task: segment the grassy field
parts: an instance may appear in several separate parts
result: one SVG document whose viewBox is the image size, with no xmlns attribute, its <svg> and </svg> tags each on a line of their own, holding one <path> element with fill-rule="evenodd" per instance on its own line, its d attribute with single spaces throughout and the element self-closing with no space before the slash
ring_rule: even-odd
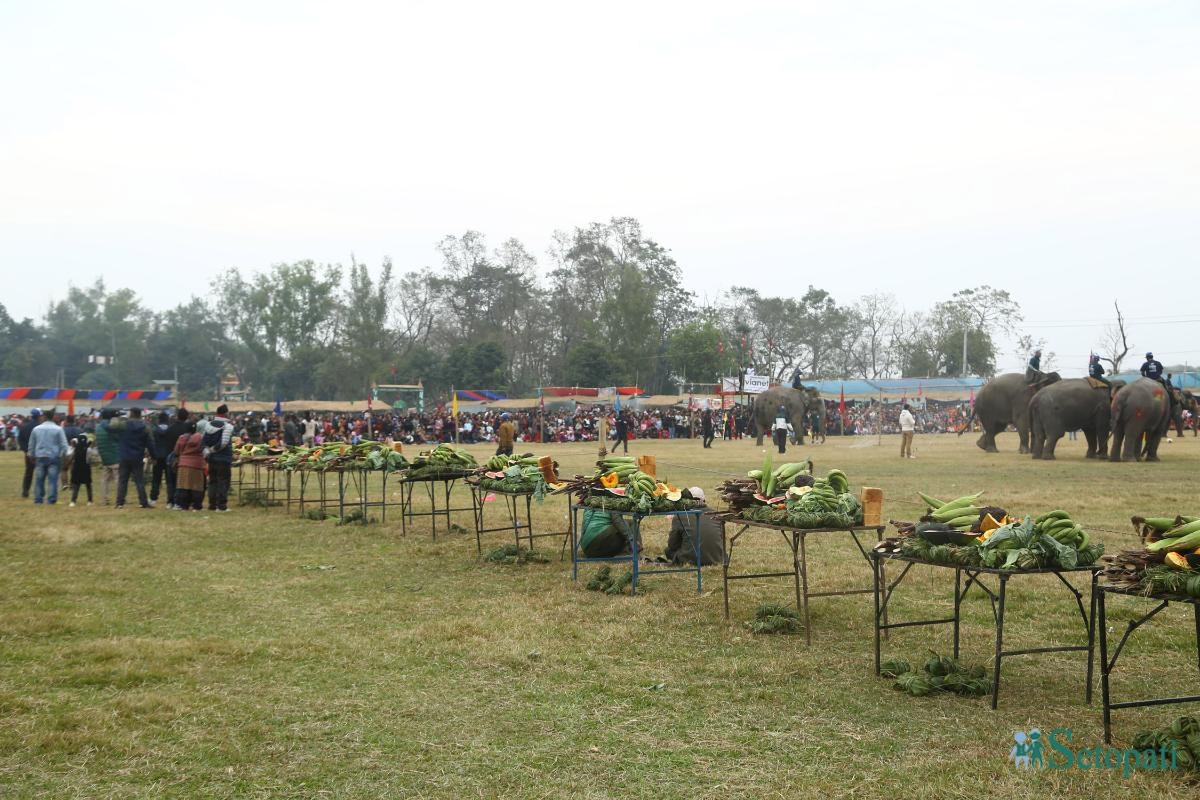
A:
<svg viewBox="0 0 1200 800">
<path fill-rule="evenodd" d="M 605 596 L 575 585 L 554 541 L 552 563 L 501 567 L 477 559 L 473 534 L 429 535 L 426 522 L 402 538 L 398 524 L 341 527 L 289 517 L 281 509 L 239 508 L 226 515 L 34 506 L 19 498 L 20 456 L 4 452 L 0 467 L 0 797 L 516 797 L 790 798 L 803 797 L 1196 797 L 1197 785 L 1177 776 L 1077 770 L 1019 772 L 1006 759 L 1016 730 L 1070 728 L 1077 748 L 1101 743 L 1100 707 L 1085 705 L 1082 654 L 1032 655 L 1007 662 L 998 712 L 983 699 L 907 697 L 873 675 L 870 596 L 814 600 L 812 646 L 798 636 L 755 637 L 745 627 L 758 602 L 790 598 L 787 581 L 740 582 L 732 594 L 733 620 L 724 622 L 719 568 L 706 569 L 703 595 L 686 576 L 647 577 L 638 598 Z M 1001 437 L 1002 453 L 985 457 L 968 437 L 919 436 L 913 462 L 897 458 L 898 440 L 843 440 L 789 451 L 886 491 L 885 518 L 913 519 L 915 489 L 947 497 L 985 488 L 987 501 L 1026 513 L 1065 507 L 1113 550 L 1134 545 L 1129 515 L 1197 510 L 1200 439 L 1175 440 L 1155 465 L 1086 462 L 1081 441 L 1061 443 L 1058 462 L 1035 462 L 1017 455 L 1012 434 Z M 1122 697 L 1198 690 L 1191 615 L 1174 607 L 1133 638 L 1114 683 Z M 1072 600 L 1052 577 L 1012 581 L 1007 645 L 1083 642 Z M 670 482 L 708 488 L 762 462 L 753 442 L 717 442 L 710 451 L 684 441 L 633 444 L 631 453 L 653 453 Z M 810 573 L 820 588 L 870 585 L 869 571 L 850 542 L 831 537 L 810 548 Z M 894 619 L 944 615 L 951 601 L 952 572 L 922 567 L 895 600 Z M 966 602 L 963 653 L 967 663 L 991 663 L 991 608 L 979 594 Z M 949 629 L 917 628 L 895 633 L 883 652 L 918 659 L 930 648 L 949 652 Z M 735 551 L 741 567 L 790 565 L 790 550 L 764 532 Z M 1116 713 L 1117 744 L 1182 712 L 1169 707 Z M 567 474 L 589 468 L 593 446 L 551 447 Z M 534 509 L 538 526 L 561 530 L 565 504 L 557 497 Z M 1118 629 L 1146 603 L 1113 602 L 1109 624 Z M 646 537 L 649 550 L 662 551 L 665 524 Z M 484 550 L 509 540 L 493 533 Z"/>
</svg>

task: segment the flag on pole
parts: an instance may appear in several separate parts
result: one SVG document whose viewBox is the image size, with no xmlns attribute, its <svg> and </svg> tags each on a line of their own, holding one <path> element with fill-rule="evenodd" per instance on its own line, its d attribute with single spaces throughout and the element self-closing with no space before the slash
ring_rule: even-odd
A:
<svg viewBox="0 0 1200 800">
<path fill-rule="evenodd" d="M 459 413 L 458 404 L 457 391 L 452 390 L 452 416 L 457 417 Z"/>
<path fill-rule="evenodd" d="M 615 411 L 619 414 L 621 410 L 621 405 L 620 400 L 621 396 L 618 390 L 615 397 Z"/>
<path fill-rule="evenodd" d="M 918 385 L 918 390 L 917 397 L 919 398 L 923 396 L 923 385 L 919 380 Z"/>
<path fill-rule="evenodd" d="M 203 408 L 205 413 L 209 413 L 209 403 L 205 400 Z"/>
<path fill-rule="evenodd" d="M 969 402 L 970 405 L 973 409 L 975 399 L 974 391 L 972 387 L 970 391 Z"/>
<path fill-rule="evenodd" d="M 839 409 L 839 413 L 842 418 L 844 418 L 846 414 L 846 406 L 844 390 L 844 382 L 840 388 Z"/>
<path fill-rule="evenodd" d="M 273 411 L 275 416 L 282 416 L 281 400 L 277 397 Z"/>
</svg>

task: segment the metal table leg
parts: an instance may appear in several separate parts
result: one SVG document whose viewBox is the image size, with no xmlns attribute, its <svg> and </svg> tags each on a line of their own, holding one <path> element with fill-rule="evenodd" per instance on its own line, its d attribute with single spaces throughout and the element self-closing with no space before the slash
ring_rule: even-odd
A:
<svg viewBox="0 0 1200 800">
<path fill-rule="evenodd" d="M 991 705 L 992 710 L 997 710 L 1000 685 L 1005 609 L 1006 603 L 1006 591 L 1008 576 L 1002 574 L 998 577 L 1000 582 L 999 591 L 998 611 L 996 623 L 995 652 L 993 670 L 993 685 Z"/>
</svg>

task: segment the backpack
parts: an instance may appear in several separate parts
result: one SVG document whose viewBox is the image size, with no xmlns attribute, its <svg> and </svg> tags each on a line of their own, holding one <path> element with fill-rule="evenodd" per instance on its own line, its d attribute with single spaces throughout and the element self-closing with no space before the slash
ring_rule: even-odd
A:
<svg viewBox="0 0 1200 800">
<path fill-rule="evenodd" d="M 229 452 L 229 448 L 228 444 L 222 446 L 222 440 L 225 427 L 225 423 L 213 421 L 215 422 L 210 422 L 202 438 L 202 445 L 209 459 L 216 456 L 218 460 L 226 460 L 225 456 Z"/>
</svg>

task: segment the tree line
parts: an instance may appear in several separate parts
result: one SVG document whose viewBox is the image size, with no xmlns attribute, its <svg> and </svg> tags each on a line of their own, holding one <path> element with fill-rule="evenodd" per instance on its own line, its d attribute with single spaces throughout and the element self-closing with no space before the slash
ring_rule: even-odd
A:
<svg viewBox="0 0 1200 800">
<path fill-rule="evenodd" d="M 798 297 L 774 296 L 738 285 L 704 303 L 687 286 L 672 252 L 647 236 L 637 219 L 618 218 L 556 233 L 542 264 L 514 237 L 493 246 L 476 230 L 446 237 L 437 245 L 440 265 L 401 272 L 387 259 L 374 268 L 352 259 L 349 266 L 302 261 L 255 272 L 236 270 L 209 292 L 161 312 L 146 307 L 132 288 L 111 289 L 102 282 L 68 289 L 65 297 L 52 303 L 41 320 L 13 320 L 0 305 L 0 384 L 134 389 L 177 374 L 181 391 L 194 396 L 212 396 L 222 376 L 235 375 L 259 398 L 347 399 L 364 397 L 371 383 L 423 383 L 434 394 L 451 386 L 526 394 L 543 385 L 638 385 L 651 392 L 672 392 L 689 385 L 705 385 L 750 369 L 786 382 L 797 371 L 808 378 L 992 375 L 997 355 L 996 324 L 1008 331 L 1021 319 L 1018 303 L 1005 291 L 986 286 L 964 289 L 924 310 L 905 308 L 890 294 L 872 293 L 845 303 L 811 285 Z M 115 363 L 89 363 L 95 355 L 115 357 Z M 1020 346 L 1031 350 L 1038 342 L 1024 336 Z"/>
</svg>

